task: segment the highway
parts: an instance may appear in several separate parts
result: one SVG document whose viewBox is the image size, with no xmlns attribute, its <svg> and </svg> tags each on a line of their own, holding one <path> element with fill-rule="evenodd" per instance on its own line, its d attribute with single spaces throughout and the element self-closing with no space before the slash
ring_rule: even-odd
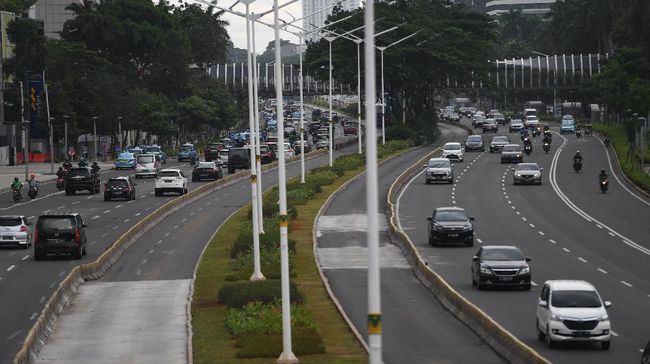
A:
<svg viewBox="0 0 650 364">
<path fill-rule="evenodd" d="M 380 249 L 381 262 L 383 331 L 382 340 L 385 363 L 501 363 L 505 361 L 466 326 L 445 309 L 430 291 L 413 274 L 411 267 L 399 248 L 391 244 L 387 233 L 386 198 L 390 184 L 414 161 L 429 153 L 436 146 L 429 146 L 416 149 L 386 162 L 379 167 Z M 367 181 L 363 177 L 355 180 L 335 197 L 319 219 L 317 230 L 318 242 L 316 254 L 335 295 L 358 331 L 367 339 L 367 262 L 365 194 Z M 466 132 L 459 128 L 441 124 L 441 138 L 436 147 L 447 141 L 463 138 Z"/>
<path fill-rule="evenodd" d="M 605 147 L 594 135 L 578 139 L 573 135 L 560 136 L 557 132 L 553 138 L 551 153 L 543 154 L 540 137 L 534 141 L 534 152 L 523 161 L 534 161 L 544 168 L 542 186 L 513 186 L 511 165 L 501 164 L 499 154 L 481 153 L 465 153 L 465 162 L 455 164 L 455 183 L 451 185 L 426 185 L 422 174 L 416 175 L 403 190 L 399 200 L 399 220 L 404 229 L 418 247 L 425 260 L 457 290 L 524 342 L 554 363 L 610 363 L 614 362 L 629 363 L 638 361 L 643 347 L 650 337 L 650 209 L 649 200 L 637 194 L 612 172 Z M 541 284 L 548 279 L 584 279 L 595 285 L 603 299 L 613 301 L 613 306 L 609 310 L 613 333 L 611 350 L 603 351 L 593 344 L 565 344 L 552 351 L 536 339 L 535 312 Z M 530 258 L 534 289 L 527 291 L 498 289 L 479 291 L 471 285 L 470 268 L 471 259 L 481 244 L 499 244 L 516 245 Z M 436 206 L 463 206 L 475 219 L 475 246 L 471 248 L 451 246 L 433 248 L 427 244 L 427 220 Z M 603 195 L 598 188 L 597 175 L 603 167 L 610 175 L 610 191 Z M 585 158 L 582 173 L 574 173 L 572 166 L 572 155 L 579 149 Z M 508 134 L 513 142 L 521 142 L 518 134 Z M 488 133 L 486 143 L 490 142 L 492 134 Z M 507 134 L 506 127 L 499 127 Z"/>
<path fill-rule="evenodd" d="M 167 201 L 177 196 L 169 193 L 162 197 L 154 197 L 153 179 L 135 179 L 137 195 L 136 201 L 103 201 L 103 193 L 92 195 L 80 193 L 71 197 L 55 189 L 55 184 L 43 184 L 38 199 L 15 205 L 9 201 L 0 201 L 0 215 L 13 214 L 24 215 L 34 222 L 39 215 L 49 213 L 78 212 L 90 226 L 86 230 L 88 241 L 88 255 L 79 261 L 68 257 L 52 258 L 38 262 L 33 259 L 33 247 L 25 250 L 8 248 L 0 250 L 0 314 L 0 363 L 11 362 L 44 305 L 60 282 L 75 265 L 93 261 L 120 236 L 136 223 Z M 133 279 L 166 279 L 170 276 L 192 273 L 198 256 L 214 230 L 231 213 L 218 215 L 221 220 L 208 220 L 215 223 L 206 224 L 205 213 L 233 211 L 244 205 L 251 198 L 248 180 L 243 180 L 224 190 L 214 192 L 224 201 L 210 201 L 215 205 L 205 208 L 198 205 L 197 210 L 182 216 L 182 210 L 167 218 L 168 220 L 180 215 L 175 224 L 162 223 L 168 232 L 177 231 L 178 236 L 184 236 L 191 232 L 191 248 L 177 249 L 171 254 L 166 249 L 155 258 L 167 264 L 163 265 L 149 264 L 146 268 L 140 267 L 133 270 Z M 133 257 L 141 241 L 132 247 L 121 259 L 128 263 L 130 259 L 141 263 L 145 259 L 153 261 L 148 249 L 140 256 Z M 101 172 L 102 183 L 111 177 L 121 175 L 132 175 L 133 171 L 112 171 Z M 191 166 L 187 163 L 177 163 L 170 161 L 162 167 L 180 167 L 187 176 L 191 176 Z M 276 171 L 265 175 L 263 182 L 264 189 L 276 183 L 277 175 Z M 326 155 L 305 163 L 307 167 L 327 163 Z M 289 167 L 292 176 L 300 173 L 300 165 L 298 161 Z M 124 268 L 116 266 L 108 273 L 120 277 Z M 206 182 L 191 182 L 187 185 L 191 191 Z M 205 229 L 201 239 L 196 239 L 200 226 Z M 151 230 L 145 237 L 155 236 L 155 230 Z M 156 269 L 166 275 L 156 275 Z M 337 138 L 341 128 L 336 128 Z M 348 147 L 347 152 L 356 150 Z"/>
</svg>

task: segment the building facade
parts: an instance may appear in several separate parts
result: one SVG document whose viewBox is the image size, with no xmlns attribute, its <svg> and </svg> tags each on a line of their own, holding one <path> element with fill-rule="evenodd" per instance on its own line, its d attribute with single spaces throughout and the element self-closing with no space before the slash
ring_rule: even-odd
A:
<svg viewBox="0 0 650 364">
<path fill-rule="evenodd" d="M 332 13 L 331 9 L 315 14 L 313 13 L 321 9 L 323 9 L 333 5 L 339 1 L 333 0 L 304 0 L 302 3 L 302 12 L 303 16 L 311 14 L 313 15 L 306 17 L 303 21 L 303 26 L 307 31 L 307 33 L 311 32 L 324 26 L 328 16 Z M 359 6 L 359 0 L 344 0 L 340 3 L 341 9 L 348 11 L 357 9 Z M 323 36 L 318 34 L 306 34 L 305 39 L 307 41 L 317 41 Z"/>
<path fill-rule="evenodd" d="M 31 7 L 29 14 L 30 18 L 40 20 L 44 22 L 44 35 L 49 38 L 59 39 L 64 23 L 74 17 L 73 12 L 65 9 L 69 4 L 76 3 L 82 4 L 82 0 L 39 0 Z"/>
<path fill-rule="evenodd" d="M 522 12 L 522 14 L 535 15 L 542 15 L 550 12 L 552 7 L 556 0 L 493 0 L 485 2 L 485 11 L 488 15 L 495 16 L 509 11 L 518 10 Z"/>
</svg>

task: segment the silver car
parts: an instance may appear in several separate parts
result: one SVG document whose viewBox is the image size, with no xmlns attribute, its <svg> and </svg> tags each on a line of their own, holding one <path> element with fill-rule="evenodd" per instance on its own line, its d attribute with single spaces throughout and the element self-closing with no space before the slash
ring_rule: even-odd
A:
<svg viewBox="0 0 650 364">
<path fill-rule="evenodd" d="M 425 180 L 426 184 L 436 181 L 443 181 L 453 185 L 454 178 L 452 169 L 453 167 L 450 160 L 446 158 L 431 158 L 425 166 L 427 168 L 425 174 Z"/>
<path fill-rule="evenodd" d="M 513 177 L 513 181 L 515 185 L 520 184 L 542 184 L 542 175 L 541 171 L 544 169 L 538 166 L 537 163 L 518 163 L 515 168 L 513 168 L 514 175 Z"/>
<path fill-rule="evenodd" d="M 32 225 L 23 215 L 13 215 L 11 216 L 0 216 L 0 246 L 5 247 L 5 246 L 20 247 L 26 250 L 31 244 L 32 233 L 29 225 Z"/>
</svg>

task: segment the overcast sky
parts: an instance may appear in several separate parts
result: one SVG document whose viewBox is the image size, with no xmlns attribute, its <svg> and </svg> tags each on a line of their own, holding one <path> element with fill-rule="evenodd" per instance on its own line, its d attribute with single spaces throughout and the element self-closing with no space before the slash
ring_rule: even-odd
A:
<svg viewBox="0 0 650 364">
<path fill-rule="evenodd" d="M 222 18 L 231 24 L 227 27 L 228 33 L 235 47 L 239 48 L 246 49 L 246 34 L 245 19 L 236 15 L 225 13 Z M 255 44 L 257 52 L 261 54 L 265 49 L 267 44 L 274 39 L 274 33 L 273 29 L 261 24 L 256 24 L 255 29 L 256 37 Z M 286 13 L 289 13 L 296 18 L 300 18 L 302 13 L 301 2 L 299 1 L 280 9 L 280 18 L 289 21 L 293 19 Z M 260 13 L 270 10 L 273 6 L 273 0 L 257 0 L 250 5 L 250 13 Z M 289 40 L 298 44 L 298 38 L 286 32 L 280 32 L 281 39 Z M 229 7 L 234 3 L 234 0 L 218 1 L 218 6 Z M 270 13 L 260 20 L 270 23 L 274 21 L 273 13 Z M 245 6 L 240 3 L 233 9 L 245 14 Z M 284 0 L 279 2 L 284 4 Z"/>
</svg>

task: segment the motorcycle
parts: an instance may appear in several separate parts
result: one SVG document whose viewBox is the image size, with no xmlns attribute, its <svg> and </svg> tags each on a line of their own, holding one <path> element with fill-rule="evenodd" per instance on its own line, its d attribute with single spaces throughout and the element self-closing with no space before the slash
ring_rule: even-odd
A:
<svg viewBox="0 0 650 364">
<path fill-rule="evenodd" d="M 533 128 L 532 131 L 532 136 L 535 137 L 539 136 L 540 134 L 540 129 L 538 128 Z"/>
<path fill-rule="evenodd" d="M 600 179 L 599 183 L 600 187 L 602 193 L 606 193 L 608 189 L 609 182 L 607 178 L 603 178 L 605 179 Z"/>
<path fill-rule="evenodd" d="M 578 159 L 575 159 L 573 163 L 573 165 L 575 172 L 580 172 L 580 171 L 582 167 L 582 161 Z"/>
<path fill-rule="evenodd" d="M 60 177 L 58 177 L 56 182 L 56 186 L 59 191 L 62 191 L 65 187 L 65 182 L 64 178 Z"/>
<path fill-rule="evenodd" d="M 576 132 L 576 136 L 577 138 L 581 138 L 582 134 L 582 131 L 579 129 L 577 129 Z"/>
<path fill-rule="evenodd" d="M 545 153 L 548 153 L 550 150 L 550 143 L 548 142 L 544 142 L 543 145 L 543 151 L 544 149 Z"/>
<path fill-rule="evenodd" d="M 14 188 L 13 190 L 12 188 L 13 198 L 14 202 L 17 203 L 21 201 L 22 197 L 20 189 Z"/>
<path fill-rule="evenodd" d="M 194 167 L 195 166 L 197 162 L 197 158 L 193 156 L 190 159 L 190 165 Z"/>
<path fill-rule="evenodd" d="M 38 187 L 36 186 L 30 186 L 28 192 L 28 196 L 31 198 L 29 199 L 34 199 L 38 194 Z"/>
<path fill-rule="evenodd" d="M 532 145 L 528 144 L 524 146 L 524 153 L 526 153 L 526 155 L 530 155 L 532 152 Z"/>
</svg>

